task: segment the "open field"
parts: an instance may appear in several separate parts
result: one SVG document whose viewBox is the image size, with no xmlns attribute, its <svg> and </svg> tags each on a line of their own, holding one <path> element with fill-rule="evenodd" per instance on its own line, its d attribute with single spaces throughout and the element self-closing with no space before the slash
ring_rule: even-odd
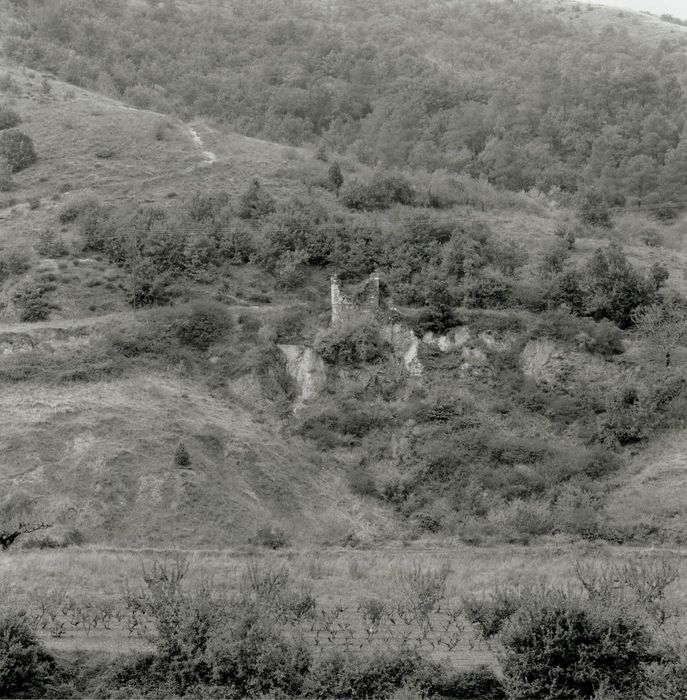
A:
<svg viewBox="0 0 687 700">
<path fill-rule="evenodd" d="M 407 645 L 460 667 L 495 663 L 494 649 L 480 640 L 464 617 L 453 618 L 465 595 L 488 595 L 498 589 L 526 585 L 576 589 L 580 585 L 575 576 L 575 564 L 600 566 L 621 565 L 630 561 L 659 562 L 665 558 L 679 568 L 681 577 L 670 592 L 670 602 L 681 610 L 687 600 L 687 550 L 637 549 L 588 544 L 568 544 L 528 547 L 507 546 L 480 548 L 415 541 L 406 547 L 394 545 L 373 550 L 331 549 L 309 549 L 270 551 L 254 549 L 164 551 L 149 549 L 70 548 L 62 550 L 14 550 L 0 556 L 0 586 L 4 600 L 26 611 L 46 643 L 57 651 L 86 650 L 118 653 L 149 648 L 150 625 L 132 618 L 125 605 L 125 592 L 142 586 L 141 573 L 155 561 L 169 561 L 181 555 L 189 562 L 188 583 L 209 581 L 216 592 L 230 595 L 239 589 L 249 563 L 272 572 L 284 566 L 295 589 L 309 591 L 317 601 L 314 616 L 300 622 L 301 631 L 320 649 L 337 646 L 364 653 L 377 645 Z M 382 601 L 391 610 L 404 593 L 404 576 L 413 571 L 434 572 L 449 566 L 444 598 L 438 611 L 430 616 L 429 628 L 423 630 L 414 619 L 396 618 L 393 624 L 373 626 L 361 611 L 369 601 Z M 106 610 L 106 622 L 93 625 L 90 616 Z"/>
</svg>

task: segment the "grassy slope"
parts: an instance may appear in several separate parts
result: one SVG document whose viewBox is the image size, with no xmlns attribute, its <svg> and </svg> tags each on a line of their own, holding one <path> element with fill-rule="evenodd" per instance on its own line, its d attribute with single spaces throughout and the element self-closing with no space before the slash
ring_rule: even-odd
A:
<svg viewBox="0 0 687 700">
<path fill-rule="evenodd" d="M 252 386 L 246 386 L 229 402 L 217 399 L 169 373 L 133 376 L 115 381 L 54 387 L 19 384 L 3 387 L 1 403 L 5 419 L 0 445 L 0 482 L 6 487 L 9 483 L 43 497 L 56 512 L 68 513 L 63 522 L 110 543 L 182 545 L 225 545 L 248 540 L 260 526 L 277 526 L 297 540 L 339 539 L 349 531 L 364 535 L 384 529 L 385 518 L 372 508 L 360 509 L 331 464 L 322 463 L 312 449 L 298 440 L 286 440 L 269 418 L 249 409 Z M 181 439 L 191 455 L 191 464 L 185 469 L 174 464 L 174 450 Z"/>
<path fill-rule="evenodd" d="M 258 177 L 269 190 L 278 196 L 305 188 L 301 181 L 304 169 L 308 171 L 304 151 L 238 135 L 199 121 L 189 125 L 153 112 L 135 109 L 118 102 L 47 77 L 51 92 L 45 94 L 42 89 L 43 75 L 5 63 L 0 58 L 0 75 L 11 74 L 18 86 L 16 92 L 0 93 L 0 99 L 18 112 L 23 120 L 20 128 L 33 138 L 39 159 L 36 165 L 15 175 L 16 188 L 0 200 L 16 199 L 17 204 L 0 210 L 0 243 L 25 241 L 33 243 L 38 232 L 54 224 L 56 211 L 65 201 L 82 191 L 93 191 L 106 203 L 153 203 L 187 195 L 197 190 L 221 189 L 235 195 L 245 189 L 251 178 Z M 155 139 L 155 127 L 163 121 L 167 126 L 163 140 Z M 203 150 L 213 151 L 217 159 L 211 166 L 206 163 Z M 41 208 L 29 210 L 28 201 L 35 197 L 41 198 Z M 202 148 L 193 139 L 190 128 L 196 131 L 203 141 Z"/>
<path fill-rule="evenodd" d="M 262 525 L 276 525 L 298 540 L 340 538 L 351 531 L 363 536 L 387 530 L 388 516 L 348 495 L 334 464 L 321 465 L 316 454 L 299 440 L 286 438 L 247 398 L 242 404 L 228 405 L 207 395 L 200 387 L 183 387 L 187 396 L 181 399 L 179 381 L 171 374 L 63 387 L 27 384 L 3 386 L 2 413 L 5 417 L 0 439 L 0 479 L 5 489 L 12 484 L 45 496 L 57 512 L 70 508 L 67 520 L 97 539 L 129 543 L 224 544 L 248 539 Z M 236 195 L 257 175 L 277 196 L 298 191 L 307 164 L 302 151 L 222 131 L 200 121 L 190 126 L 203 139 L 202 147 L 193 139 L 189 126 L 154 113 L 131 109 L 110 99 L 49 79 L 50 93 L 42 92 L 42 75 L 0 63 L 0 75 L 9 70 L 20 89 L 2 97 L 24 118 L 21 128 L 33 138 L 39 158 L 37 164 L 15 176 L 15 189 L 7 195 L 19 203 L 0 210 L 0 246 L 8 250 L 36 244 L 39 232 L 55 225 L 61 204 L 83 191 L 94 192 L 102 201 L 112 203 L 153 203 L 197 190 L 222 189 Z M 7 347 L 15 346 L 17 334 L 30 338 L 40 352 L 65 353 L 86 340 L 90 327 L 100 327 L 99 316 L 126 311 L 128 280 L 119 270 L 99 260 L 35 260 L 23 280 L 55 274 L 58 290 L 50 297 L 60 304 L 49 322 L 18 325 L 9 305 L 0 317 Z M 174 449 L 182 437 L 194 459 L 190 468 L 182 470 L 172 464 Z M 171 125 L 162 141 L 155 140 L 154 128 L 163 119 Z M 204 149 L 216 155 L 213 165 L 205 164 Z M 42 206 L 31 210 L 27 201 L 39 196 Z M 111 157 L 99 158 L 95 152 L 112 151 Z M 250 386 L 236 389 L 250 397 Z M 67 240 L 73 233 L 67 227 L 63 232 Z M 0 298 L 8 303 L 11 290 Z"/>
<path fill-rule="evenodd" d="M 634 457 L 620 482 L 617 490 L 605 509 L 612 520 L 624 525 L 632 525 L 639 530 L 654 531 L 666 541 L 684 545 L 687 540 L 687 517 L 684 506 L 687 489 L 687 430 L 675 430 L 663 436 L 647 449 Z"/>
</svg>

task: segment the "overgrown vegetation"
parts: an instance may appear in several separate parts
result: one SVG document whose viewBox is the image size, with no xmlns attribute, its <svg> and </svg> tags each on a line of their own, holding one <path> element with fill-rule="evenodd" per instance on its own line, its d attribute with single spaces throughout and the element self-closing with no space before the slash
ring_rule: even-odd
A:
<svg viewBox="0 0 687 700">
<path fill-rule="evenodd" d="M 5 130 L 0 131 L 0 159 L 7 163 L 12 173 L 14 173 L 24 169 L 35 163 L 37 158 L 33 143 L 30 137 L 18 129 L 14 128 L 10 128 Z"/>
</svg>

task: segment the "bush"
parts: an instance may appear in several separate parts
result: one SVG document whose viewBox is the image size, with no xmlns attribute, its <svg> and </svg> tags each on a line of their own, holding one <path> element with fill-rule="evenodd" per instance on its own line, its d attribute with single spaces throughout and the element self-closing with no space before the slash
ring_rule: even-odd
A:
<svg viewBox="0 0 687 700">
<path fill-rule="evenodd" d="M 100 211 L 102 208 L 100 201 L 95 195 L 82 195 L 66 203 L 60 210 L 58 217 L 60 224 L 68 224 L 73 222 L 84 216 L 88 213 L 94 211 Z"/>
<path fill-rule="evenodd" d="M 24 169 L 35 163 L 37 158 L 31 138 L 16 128 L 0 131 L 0 159 L 6 160 L 9 164 L 10 168 L 13 173 Z"/>
<path fill-rule="evenodd" d="M 20 275 L 29 269 L 31 264 L 31 254 L 28 248 L 20 247 L 4 250 L 0 250 L 0 280 L 11 275 Z"/>
<path fill-rule="evenodd" d="M 329 365 L 353 365 L 379 362 L 387 356 L 389 351 L 389 344 L 382 339 L 376 326 L 365 322 L 357 324 L 350 324 L 345 326 L 332 328 L 319 334 L 315 341 L 315 349 Z"/>
<path fill-rule="evenodd" d="M 449 671 L 445 669 L 434 671 L 425 683 L 419 683 L 420 687 L 425 687 L 430 697 L 451 698 L 458 700 L 505 700 L 506 696 L 502 684 L 495 675 L 493 670 L 485 665 L 466 671 Z"/>
<path fill-rule="evenodd" d="M 555 236 L 559 238 L 565 245 L 568 250 L 573 250 L 575 247 L 576 239 L 575 232 L 572 227 L 563 223 L 559 223 L 556 227 L 554 231 Z"/>
<path fill-rule="evenodd" d="M 522 605 L 522 596 L 520 592 L 508 589 L 497 589 L 487 597 L 467 596 L 463 598 L 463 608 L 466 619 L 471 623 L 477 625 L 481 634 L 485 639 L 489 639 L 500 633 L 506 623 Z"/>
<path fill-rule="evenodd" d="M 28 626 L 25 619 L 14 613 L 0 611 L 0 698 L 27 698 L 44 696 L 57 670 L 56 661 L 37 639 L 34 633 Z"/>
<path fill-rule="evenodd" d="M 252 541 L 256 544 L 274 550 L 282 548 L 289 545 L 286 533 L 281 529 L 277 527 L 265 526 L 261 526 Z"/>
<path fill-rule="evenodd" d="M 606 228 L 611 228 L 613 224 L 612 222 L 611 211 L 603 195 L 597 189 L 590 189 L 583 193 L 581 197 L 580 208 L 580 217 L 583 223 L 592 226 L 598 226 Z"/>
<path fill-rule="evenodd" d="M 335 192 L 338 197 L 340 189 L 343 184 L 344 178 L 341 169 L 340 164 L 335 161 L 330 166 L 328 170 L 328 180 Z"/>
<path fill-rule="evenodd" d="M 64 241 L 60 235 L 52 229 L 45 229 L 38 235 L 38 241 L 35 247 L 37 253 L 41 256 L 52 258 L 61 257 L 67 254 L 67 247 Z"/>
<path fill-rule="evenodd" d="M 614 243 L 603 249 L 597 249 L 584 268 L 584 286 L 587 292 L 584 313 L 598 319 L 605 318 L 615 323 L 623 329 L 633 325 L 633 313 L 638 307 L 649 305 L 655 301 L 657 293 L 667 276 L 667 272 L 661 268 L 652 269 L 651 275 L 645 276 L 632 267 L 621 248 Z"/>
<path fill-rule="evenodd" d="M 22 121 L 19 115 L 16 111 L 5 105 L 0 105 L 0 130 L 4 130 L 16 127 Z"/>
<path fill-rule="evenodd" d="M 49 285 L 37 283 L 31 283 L 26 286 L 21 288 L 16 291 L 13 298 L 21 310 L 20 319 L 23 322 L 36 322 L 46 320 L 49 316 L 51 310 L 56 307 L 45 299 L 45 294 L 54 289 L 54 285 Z"/>
<path fill-rule="evenodd" d="M 624 346 L 622 340 L 622 332 L 613 324 L 605 320 L 597 322 L 587 319 L 582 319 L 573 315 L 565 309 L 545 312 L 537 317 L 537 324 L 532 331 L 532 337 L 546 337 L 564 342 L 578 349 L 608 357 L 624 353 Z"/>
<path fill-rule="evenodd" d="M 237 214 L 240 218 L 247 219 L 260 219 L 275 211 L 275 202 L 271 195 L 263 189 L 259 179 L 254 179 L 251 183 L 248 189 L 240 198 L 237 209 Z"/>
<path fill-rule="evenodd" d="M 0 158 L 0 192 L 8 192 L 12 190 L 14 185 L 12 177 L 12 169 L 8 160 L 4 158 Z"/>
<path fill-rule="evenodd" d="M 347 208 L 362 211 L 369 211 L 377 209 L 385 209 L 396 203 L 408 205 L 413 203 L 414 194 L 412 186 L 408 180 L 402 176 L 382 173 L 377 172 L 369 182 L 352 181 L 341 190 L 341 201 Z"/>
<path fill-rule="evenodd" d="M 304 696 L 315 698 L 340 698 L 344 699 L 373 698 L 389 698 L 395 691 L 414 679 L 415 674 L 422 669 L 423 663 L 420 657 L 411 652 L 377 652 L 365 658 L 336 650 L 323 655 L 314 663 L 304 687 Z"/>
<path fill-rule="evenodd" d="M 466 307 L 486 309 L 494 308 L 503 308 L 509 306 L 512 300 L 512 284 L 497 272 L 485 271 L 477 275 L 466 277 L 461 287 Z"/>
<path fill-rule="evenodd" d="M 266 694 L 293 697 L 299 696 L 311 664 L 310 652 L 304 641 L 299 639 L 289 639 L 259 603 L 235 605 L 229 620 L 217 633 L 213 634 L 208 644 L 207 657 L 211 675 L 211 682 L 230 689 L 235 697 L 262 697 Z"/>
<path fill-rule="evenodd" d="M 187 314 L 176 322 L 175 327 L 176 335 L 182 343 L 200 351 L 205 351 L 212 345 L 226 336 L 233 326 L 233 318 L 224 305 L 217 302 L 199 301 L 192 304 Z"/>
<path fill-rule="evenodd" d="M 182 466 L 184 467 L 190 465 L 191 459 L 189 454 L 183 442 L 180 442 L 177 447 L 175 451 L 174 459 L 174 463 L 178 466 Z"/>
<path fill-rule="evenodd" d="M 350 489 L 355 494 L 363 496 L 378 496 L 378 491 L 374 479 L 367 471 L 360 467 L 357 467 L 350 472 L 348 479 Z"/>
<path fill-rule="evenodd" d="M 557 593 L 548 593 L 522 607 L 511 620 L 501 638 L 504 649 L 501 660 L 510 697 L 532 700 L 539 698 L 594 698 L 599 691 L 618 693 L 623 697 L 637 697 L 645 685 L 646 675 L 642 665 L 653 660 L 650 635 L 641 623 L 629 614 Z"/>
<path fill-rule="evenodd" d="M 286 290 L 292 290 L 302 286 L 305 280 L 305 265 L 308 259 L 308 254 L 304 251 L 284 251 L 275 264 L 274 275 L 279 286 Z"/>
</svg>

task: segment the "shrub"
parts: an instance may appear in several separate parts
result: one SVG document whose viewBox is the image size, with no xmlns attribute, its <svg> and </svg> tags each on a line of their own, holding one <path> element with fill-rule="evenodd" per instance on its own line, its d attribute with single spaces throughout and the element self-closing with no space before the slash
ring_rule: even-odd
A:
<svg viewBox="0 0 687 700">
<path fill-rule="evenodd" d="M 580 217 L 583 223 L 592 226 L 600 226 L 606 228 L 612 228 L 612 219 L 610 209 L 602 194 L 597 190 L 592 188 L 583 193 L 581 197 L 580 208 Z"/>
<path fill-rule="evenodd" d="M 0 158 L 0 192 L 8 192 L 12 190 L 14 185 L 12 177 L 12 169 L 8 161 L 4 158 Z"/>
<path fill-rule="evenodd" d="M 226 192 L 220 191 L 212 192 L 195 192 L 186 204 L 186 210 L 188 215 L 193 221 L 198 222 L 212 221 L 218 218 L 224 209 L 229 203 L 229 196 Z"/>
<path fill-rule="evenodd" d="M 315 341 L 315 349 L 329 365 L 355 365 L 363 363 L 372 363 L 382 361 L 389 353 L 389 344 L 382 339 L 376 326 L 363 322 L 358 324 L 351 324 L 340 327 L 331 328 L 319 334 Z"/>
<path fill-rule="evenodd" d="M 31 264 L 31 254 L 28 248 L 20 247 L 4 250 L 0 250 L 0 280 L 11 275 L 20 275 L 29 269 Z"/>
<path fill-rule="evenodd" d="M 603 249 L 597 249 L 584 268 L 584 286 L 587 292 L 585 307 L 585 313 L 597 319 L 604 318 L 611 320 L 622 328 L 626 328 L 632 325 L 634 312 L 638 307 L 648 305 L 655 301 L 657 292 L 667 277 L 667 271 L 657 268 L 652 270 L 650 276 L 645 276 L 632 267 L 621 248 L 614 243 Z"/>
<path fill-rule="evenodd" d="M 0 697 L 6 698 L 43 697 L 47 690 L 57 670 L 56 663 L 52 656 L 37 639 L 34 633 L 28 626 L 25 619 L 14 613 L 0 611 Z"/>
<path fill-rule="evenodd" d="M 506 623 L 522 605 L 522 594 L 515 590 L 498 588 L 487 597 L 467 596 L 463 598 L 463 608 L 466 619 L 471 623 L 477 625 L 483 637 L 489 639 L 500 633 Z"/>
<path fill-rule="evenodd" d="M 510 303 L 512 298 L 512 284 L 497 272 L 486 271 L 477 275 L 466 277 L 462 285 L 462 291 L 464 298 L 464 303 L 466 307 L 486 309 L 507 307 Z"/>
<path fill-rule="evenodd" d="M 465 671 L 451 671 L 444 669 L 433 671 L 424 683 L 419 683 L 420 688 L 425 688 L 430 697 L 451 698 L 458 700 L 505 700 L 506 696 L 502 685 L 492 669 L 486 666 L 481 666 Z"/>
<path fill-rule="evenodd" d="M 51 310 L 56 307 L 45 299 L 45 294 L 53 289 L 54 285 L 49 285 L 37 283 L 32 283 L 21 288 L 16 291 L 13 298 L 21 310 L 20 319 L 23 322 L 34 322 L 46 320 L 49 316 Z"/>
<path fill-rule="evenodd" d="M 342 184 L 343 186 L 344 178 L 341 169 L 340 164 L 335 161 L 330 166 L 328 170 L 328 180 L 335 192 L 338 197 Z"/>
<path fill-rule="evenodd" d="M 308 254 L 304 251 L 284 251 L 275 264 L 274 274 L 278 284 L 282 289 L 291 290 L 301 287 L 305 280 L 305 265 L 308 259 Z"/>
<path fill-rule="evenodd" d="M 0 105 L 0 130 L 4 130 L 13 128 L 19 125 L 21 119 L 18 113 L 6 105 Z"/>
<path fill-rule="evenodd" d="M 233 318 L 224 305 L 217 302 L 199 301 L 192 304 L 188 313 L 177 321 L 175 325 L 175 331 L 176 335 L 182 343 L 200 351 L 205 351 L 212 345 L 226 336 L 233 326 Z"/>
<path fill-rule="evenodd" d="M 247 219 L 260 219 L 275 211 L 275 204 L 274 200 L 270 194 L 264 190 L 259 180 L 254 179 L 245 193 L 240 198 L 237 209 L 237 214 L 240 218 Z"/>
<path fill-rule="evenodd" d="M 246 222 L 234 220 L 232 223 L 226 222 L 213 234 L 217 242 L 217 246 L 219 255 L 230 262 L 236 264 L 246 263 L 250 261 L 251 257 L 256 252 L 256 247 L 250 225 Z"/>
<path fill-rule="evenodd" d="M 155 653 L 138 653 L 117 656 L 103 668 L 85 669 L 81 663 L 76 672 L 81 676 L 86 675 L 88 680 L 84 696 L 98 698 L 102 697 L 121 698 L 148 697 L 160 692 L 160 688 L 164 687 L 166 679 L 164 675 L 164 671 Z"/>
<path fill-rule="evenodd" d="M 165 695 L 184 695 L 188 690 L 209 681 L 209 666 L 206 658 L 207 646 L 212 634 L 223 622 L 222 608 L 212 597 L 208 583 L 202 582 L 188 589 L 182 584 L 189 569 L 184 559 L 178 559 L 168 562 L 154 562 L 150 569 L 144 569 L 143 576 L 145 587 L 139 592 L 127 591 L 127 604 L 134 615 L 146 615 L 155 622 L 156 633 L 152 640 L 155 644 L 157 653 L 157 664 L 161 669 L 168 689 Z"/>
<path fill-rule="evenodd" d="M 61 257 L 67 254 L 67 248 L 65 242 L 57 232 L 52 229 L 45 229 L 39 233 L 37 245 L 35 247 L 37 253 L 42 256 L 52 258 Z"/>
<path fill-rule="evenodd" d="M 647 668 L 648 682 L 647 687 L 644 693 L 643 700 L 683 700 L 687 686 L 687 666 L 683 660 L 678 662 L 669 662 L 652 664 Z"/>
<path fill-rule="evenodd" d="M 568 698 L 592 698 L 601 690 L 620 694 L 624 697 L 636 697 L 644 686 L 646 679 L 643 664 L 653 660 L 650 635 L 641 623 L 629 614 L 557 593 L 548 593 L 522 607 L 511 620 L 501 638 L 504 649 L 501 660 L 510 697 L 528 699 L 563 697 Z"/>
<path fill-rule="evenodd" d="M 13 173 L 22 170 L 35 163 L 37 158 L 31 138 L 16 128 L 0 131 L 0 159 L 6 160 L 9 164 L 10 168 Z"/>
<path fill-rule="evenodd" d="M 82 195 L 65 204 L 60 210 L 58 215 L 59 223 L 64 224 L 68 224 L 75 221 L 92 211 L 100 211 L 102 207 L 99 199 L 94 195 Z"/>
<path fill-rule="evenodd" d="M 182 466 L 184 467 L 190 465 L 191 459 L 186 447 L 183 442 L 180 442 L 177 447 L 175 451 L 174 458 L 174 463 L 178 466 Z"/>
<path fill-rule="evenodd" d="M 162 141 L 166 139 L 168 131 L 173 128 L 173 124 L 167 119 L 157 119 L 153 126 L 153 133 L 155 140 Z"/>
<path fill-rule="evenodd" d="M 260 605 L 258 604 L 235 605 L 227 623 L 210 638 L 207 649 L 207 656 L 212 683 L 230 688 L 235 697 L 253 697 L 277 694 L 283 697 L 294 697 L 299 696 L 311 663 L 310 651 L 303 640 L 288 638 Z"/>
<path fill-rule="evenodd" d="M 622 332 L 613 324 L 605 320 L 596 322 L 574 316 L 563 308 L 541 314 L 537 318 L 537 324 L 532 331 L 532 337 L 546 337 L 561 341 L 574 346 L 578 349 L 608 357 L 624 353 L 624 346 L 622 340 Z"/>
<path fill-rule="evenodd" d="M 402 176 L 377 172 L 369 182 L 363 182 L 356 180 L 351 182 L 341 190 L 341 201 L 348 208 L 361 211 L 369 211 L 377 209 L 385 209 L 396 203 L 408 205 L 412 204 L 414 196 L 413 188 L 409 181 Z"/>
<path fill-rule="evenodd" d="M 378 493 L 374 479 L 367 471 L 360 467 L 358 467 L 350 471 L 348 478 L 349 486 L 352 492 L 358 495 L 365 496 L 376 496 Z"/>
<path fill-rule="evenodd" d="M 265 526 L 261 526 L 258 530 L 253 540 L 254 543 L 267 548 L 275 550 L 288 546 L 288 539 L 285 532 L 281 529 L 277 527 Z"/>
<path fill-rule="evenodd" d="M 388 698 L 398 689 L 405 685 L 407 681 L 412 681 L 415 675 L 424 666 L 421 658 L 412 652 L 377 652 L 367 657 L 360 657 L 336 650 L 323 655 L 314 663 L 304 687 L 305 697 L 354 699 L 367 698 Z"/>
<path fill-rule="evenodd" d="M 576 241 L 575 233 L 572 227 L 568 225 L 561 223 L 556 226 L 554 232 L 555 236 L 559 238 L 565 245 L 568 250 L 574 250 Z"/>
</svg>

